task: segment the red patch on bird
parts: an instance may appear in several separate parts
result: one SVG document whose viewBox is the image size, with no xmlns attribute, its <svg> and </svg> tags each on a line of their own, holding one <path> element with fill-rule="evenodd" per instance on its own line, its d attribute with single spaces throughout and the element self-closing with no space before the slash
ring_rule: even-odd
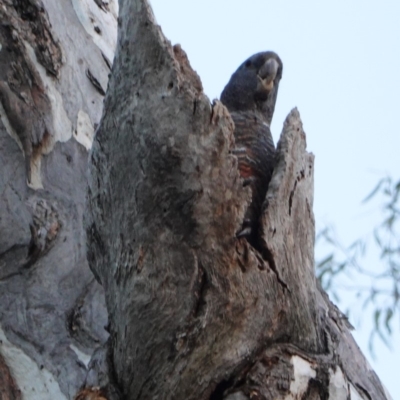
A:
<svg viewBox="0 0 400 400">
<path fill-rule="evenodd" d="M 240 165 L 239 168 L 240 173 L 241 177 L 246 178 L 248 178 L 254 175 L 254 173 L 251 167 L 247 165 Z"/>
</svg>

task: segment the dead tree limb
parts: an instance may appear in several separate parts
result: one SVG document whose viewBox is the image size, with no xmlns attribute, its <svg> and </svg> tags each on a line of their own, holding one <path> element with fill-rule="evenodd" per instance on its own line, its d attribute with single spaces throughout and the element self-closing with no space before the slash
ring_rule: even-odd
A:
<svg viewBox="0 0 400 400">
<path fill-rule="evenodd" d="M 303 398 L 346 398 L 351 393 L 358 393 L 359 398 L 385 399 L 384 390 L 355 346 L 341 315 L 320 292 L 313 272 L 314 220 L 312 211 L 313 197 L 313 156 L 306 152 L 305 136 L 298 112 L 292 111 L 285 122 L 277 153 L 277 163 L 267 196 L 263 218 L 265 249 L 259 253 L 244 240 L 235 238 L 249 200 L 249 194 L 239 177 L 236 158 L 231 153 L 234 127 L 227 111 L 218 101 L 211 104 L 203 92 L 199 78 L 190 66 L 185 53 L 179 46 L 171 46 L 157 26 L 147 1 L 121 1 L 120 37 L 102 119 L 91 154 L 88 203 L 90 215 L 87 222 L 90 266 L 105 289 L 110 322 L 112 361 L 119 387 L 126 398 L 221 399 L 263 398 L 268 399 L 284 398 L 289 394 Z M 342 351 L 347 345 L 353 348 L 351 358 Z M 354 361 L 365 368 L 354 368 Z"/>
</svg>

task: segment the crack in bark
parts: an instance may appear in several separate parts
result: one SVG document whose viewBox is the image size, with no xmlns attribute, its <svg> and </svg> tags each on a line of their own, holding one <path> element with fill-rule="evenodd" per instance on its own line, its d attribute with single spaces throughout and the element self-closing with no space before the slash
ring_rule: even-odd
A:
<svg viewBox="0 0 400 400">
<path fill-rule="evenodd" d="M 290 290 L 287 284 L 283 280 L 280 275 L 277 267 L 275 261 L 274 257 L 272 253 L 264 239 L 260 238 L 261 249 L 261 253 L 262 257 L 268 264 L 270 268 L 275 274 L 278 282 L 282 287 L 290 292 Z"/>
<path fill-rule="evenodd" d="M 110 72 L 112 69 L 112 62 L 105 56 L 103 52 L 101 52 L 101 54 L 105 62 L 107 67 L 109 70 Z M 110 75 L 109 76 L 110 78 Z"/>
<path fill-rule="evenodd" d="M 291 215 L 292 205 L 294 194 L 296 190 L 297 186 L 297 183 L 304 179 L 305 179 L 305 173 L 304 169 L 303 169 L 299 171 L 299 172 L 294 183 L 294 185 L 292 191 L 290 192 L 289 199 L 289 215 Z"/>
<path fill-rule="evenodd" d="M 355 385 L 362 393 L 368 397 L 368 400 L 372 400 L 372 398 L 368 391 L 363 387 L 360 384 L 356 383 L 355 384 Z"/>
<path fill-rule="evenodd" d="M 297 185 L 297 179 L 294 184 L 294 186 L 290 193 L 289 198 L 289 216 L 291 216 L 292 204 L 293 198 Z"/>
<path fill-rule="evenodd" d="M 86 69 L 86 75 L 89 80 L 97 91 L 103 96 L 105 96 L 106 93 L 105 92 L 97 78 L 94 77 L 90 70 L 91 69 Z"/>
<path fill-rule="evenodd" d="M 213 391 L 209 397 L 209 400 L 223 400 L 225 391 L 233 386 L 234 382 L 234 378 L 233 376 L 227 379 L 224 379 L 218 383 Z"/>
<path fill-rule="evenodd" d="M 205 307 L 207 303 L 206 302 L 205 298 L 209 285 L 209 281 L 206 272 L 203 267 L 199 264 L 198 281 L 198 287 L 196 291 L 195 289 L 195 296 L 197 297 L 197 301 L 194 307 L 194 311 L 193 312 L 194 318 L 197 318 L 202 314 Z"/>
</svg>

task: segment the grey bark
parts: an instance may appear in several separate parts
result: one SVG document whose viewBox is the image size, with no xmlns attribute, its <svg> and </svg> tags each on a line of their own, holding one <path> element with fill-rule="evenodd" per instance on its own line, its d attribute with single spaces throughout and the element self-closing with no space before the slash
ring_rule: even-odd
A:
<svg viewBox="0 0 400 400">
<path fill-rule="evenodd" d="M 0 98 L 1 102 L 0 149 L 0 352 L 13 378 L 14 386 L 0 379 L 4 389 L 15 387 L 5 398 L 42 399 L 71 399 L 85 382 L 88 362 L 94 350 L 107 340 L 108 334 L 104 328 L 107 323 L 103 289 L 94 279 L 86 261 L 86 236 L 82 224 L 86 186 L 87 161 L 95 124 L 99 122 L 103 106 L 103 97 L 87 77 L 87 70 L 106 88 L 109 69 L 102 54 L 113 54 L 116 35 L 116 19 L 109 10 L 100 10 L 95 3 L 87 1 L 88 11 L 82 1 L 64 2 L 24 0 L 1 0 L 0 5 Z M 101 36 L 93 29 L 92 35 L 85 30 L 84 21 L 90 21 L 93 16 L 93 24 L 101 27 L 113 19 L 115 27 L 108 33 L 104 28 Z M 102 46 L 95 45 L 96 34 L 104 42 Z"/>
<path fill-rule="evenodd" d="M 221 102 L 210 103 L 182 48 L 170 45 L 156 25 L 147 1 L 122 1 L 118 47 L 103 111 L 103 100 L 114 52 L 117 8 L 114 1 L 78 0 L 67 2 L 24 0 L 2 0 L 0 10 L 0 104 L 0 171 L 0 381 L 4 398 L 45 399 L 56 398 L 97 399 L 138 398 L 208 399 L 360 398 L 387 399 L 384 389 L 358 349 L 341 314 L 318 287 L 313 272 L 314 221 L 312 211 L 313 183 L 313 156 L 306 152 L 305 135 L 296 109 L 287 117 L 277 151 L 277 162 L 263 211 L 264 250 L 259 254 L 244 240 L 235 238 L 251 196 L 243 186 L 237 170 L 237 159 L 230 152 L 234 143 L 232 120 Z M 95 127 L 100 123 L 91 154 L 87 210 L 85 206 L 87 160 Z M 81 221 L 85 213 L 87 238 Z"/>
<path fill-rule="evenodd" d="M 263 216 L 264 250 L 259 254 L 244 240 L 235 237 L 249 202 L 249 193 L 243 186 L 237 170 L 237 160 L 230 152 L 234 141 L 232 121 L 226 109 L 217 101 L 211 104 L 203 92 L 199 79 L 179 46 L 172 47 L 156 24 L 147 1 L 120 1 L 121 15 L 118 46 L 102 120 L 94 142 L 90 160 L 87 231 L 90 266 L 104 287 L 110 320 L 111 360 L 123 397 L 132 399 L 165 398 L 188 399 L 252 398 L 269 399 L 292 398 L 387 398 L 381 384 L 356 347 L 342 315 L 322 293 L 316 282 L 313 269 L 314 221 L 312 212 L 313 194 L 313 156 L 305 151 L 305 137 L 298 112 L 294 109 L 286 120 L 277 151 L 277 163 L 268 192 Z"/>
</svg>

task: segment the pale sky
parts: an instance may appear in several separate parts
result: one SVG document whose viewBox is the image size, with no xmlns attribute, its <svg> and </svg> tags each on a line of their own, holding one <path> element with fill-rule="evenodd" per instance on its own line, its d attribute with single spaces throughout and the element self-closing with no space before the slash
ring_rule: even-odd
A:
<svg viewBox="0 0 400 400">
<path fill-rule="evenodd" d="M 400 112 L 400 0 L 355 0 L 315 1 L 281 0 L 273 2 L 266 0 L 205 0 L 199 1 L 177 0 L 151 0 L 156 19 L 173 44 L 180 43 L 188 55 L 192 66 L 201 77 L 205 92 L 211 100 L 218 97 L 233 72 L 249 56 L 259 51 L 274 50 L 281 57 L 284 67 L 272 128 L 274 140 L 278 141 L 284 118 L 294 106 L 299 109 L 307 136 L 308 150 L 315 154 L 315 190 L 314 207 L 317 229 L 327 223 L 334 224 L 340 238 L 346 245 L 370 231 L 379 221 L 378 205 L 360 205 L 362 201 L 375 185 L 379 178 L 388 173 L 399 180 L 400 129 L 398 119 Z M 377 341 L 375 350 L 378 358 L 372 361 L 367 346 L 371 317 L 365 314 L 362 325 L 352 321 L 358 328 L 355 334 L 360 346 L 394 399 L 400 399 L 400 366 L 399 321 L 395 322 L 396 332 L 392 339 L 394 347 L 390 351 Z"/>
</svg>

